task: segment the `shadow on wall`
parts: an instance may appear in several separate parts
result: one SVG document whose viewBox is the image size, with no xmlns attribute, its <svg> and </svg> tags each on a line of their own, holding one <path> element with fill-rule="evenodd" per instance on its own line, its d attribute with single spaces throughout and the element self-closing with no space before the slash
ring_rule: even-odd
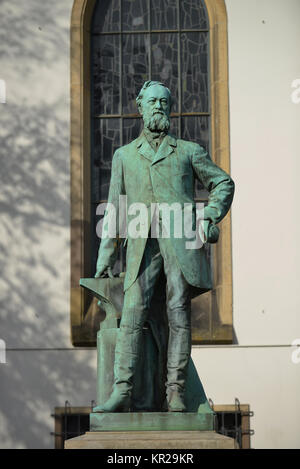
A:
<svg viewBox="0 0 300 469">
<path fill-rule="evenodd" d="M 0 290 L 0 339 L 4 340 L 8 349 L 7 364 L 0 364 L 0 446 L 14 442 L 16 447 L 49 447 L 49 431 L 53 430 L 53 423 L 50 417 L 55 405 L 63 405 L 66 398 L 74 405 L 86 405 L 95 395 L 90 396 L 90 385 L 95 383 L 94 371 L 95 367 L 88 356 L 76 351 L 57 352 L 37 350 L 70 347 L 69 308 L 69 252 L 70 248 L 69 155 L 69 49 L 70 19 L 73 0 L 52 0 L 48 3 L 37 0 L 1 0 L 0 46 L 1 74 L 7 85 L 7 103 L 0 105 L 1 170 L 0 175 L 0 261 L 1 267 Z M 35 350 L 23 352 L 20 348 Z"/>
<path fill-rule="evenodd" d="M 0 448 L 8 449 L 31 448 L 54 448 L 54 438 L 50 433 L 54 431 L 54 420 L 51 416 L 56 406 L 63 406 L 68 399 L 72 406 L 89 406 L 92 400 L 96 398 L 96 351 L 72 350 L 67 351 L 46 350 L 42 351 L 7 351 L 7 364 L 0 364 L 0 394 L 1 398 L 0 411 Z"/>
</svg>

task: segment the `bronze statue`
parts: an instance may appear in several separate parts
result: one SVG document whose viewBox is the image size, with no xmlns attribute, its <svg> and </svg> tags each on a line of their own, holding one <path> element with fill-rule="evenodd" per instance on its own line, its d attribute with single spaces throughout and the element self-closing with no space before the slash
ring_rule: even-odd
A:
<svg viewBox="0 0 300 469">
<path fill-rule="evenodd" d="M 151 204 L 180 204 L 181 208 L 186 204 L 192 204 L 192 225 L 196 228 L 196 213 L 194 199 L 194 182 L 197 177 L 209 192 L 209 201 L 203 212 L 204 242 L 217 242 L 219 231 L 217 225 L 227 213 L 231 205 L 234 192 L 234 184 L 230 176 L 212 162 L 206 151 L 198 144 L 179 139 L 169 134 L 170 114 L 172 103 L 170 90 L 160 82 L 148 81 L 143 86 L 137 98 L 137 105 L 144 122 L 144 128 L 140 136 L 132 142 L 118 149 L 113 156 L 111 178 L 108 202 L 115 207 L 117 216 L 120 217 L 120 195 L 127 196 L 128 205 L 139 203 L 144 205 L 148 213 L 144 228 L 148 236 L 138 237 L 127 234 L 126 274 L 124 284 L 124 301 L 121 323 L 115 351 L 114 384 L 113 391 L 110 397 L 104 404 L 94 408 L 94 412 L 111 412 L 126 411 L 130 408 L 131 402 L 133 379 L 141 349 L 143 327 L 147 318 L 150 303 L 155 293 L 156 284 L 163 269 L 166 277 L 166 303 L 169 328 L 166 391 L 168 412 L 185 412 L 184 393 L 188 366 L 191 350 L 191 307 L 190 286 L 196 287 L 200 294 L 212 289 L 209 265 L 203 248 L 187 249 L 188 238 L 184 232 L 181 237 L 177 237 L 171 228 L 168 237 L 161 236 L 155 237 L 151 236 Z M 96 278 L 112 277 L 112 271 L 120 242 L 118 231 L 114 237 L 103 238 L 100 245 L 97 264 Z M 158 223 L 161 228 L 161 217 Z"/>
</svg>

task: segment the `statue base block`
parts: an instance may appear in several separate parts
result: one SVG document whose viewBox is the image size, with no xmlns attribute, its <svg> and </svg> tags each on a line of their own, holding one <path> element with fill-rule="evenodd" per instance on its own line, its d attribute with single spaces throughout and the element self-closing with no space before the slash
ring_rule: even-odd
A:
<svg viewBox="0 0 300 469">
<path fill-rule="evenodd" d="M 128 413 L 90 413 L 90 431 L 93 432 L 103 431 L 107 432 L 120 431 L 203 431 L 214 431 L 214 412 L 207 413 L 167 412 L 130 412 Z"/>
<path fill-rule="evenodd" d="M 148 431 L 146 432 L 140 431 L 138 432 L 89 432 L 84 435 L 74 438 L 65 441 L 65 449 L 111 449 L 115 450 L 130 449 L 150 449 L 154 450 L 159 449 L 169 450 L 184 449 L 238 449 L 238 445 L 234 439 L 218 434 L 212 431 L 207 432 L 203 431 Z"/>
</svg>

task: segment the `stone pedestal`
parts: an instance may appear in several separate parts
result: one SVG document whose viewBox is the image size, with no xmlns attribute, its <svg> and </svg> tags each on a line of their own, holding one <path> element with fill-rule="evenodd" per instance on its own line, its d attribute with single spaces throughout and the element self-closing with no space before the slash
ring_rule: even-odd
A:
<svg viewBox="0 0 300 469">
<path fill-rule="evenodd" d="M 132 449 L 136 450 L 143 449 L 150 449 L 154 450 L 165 449 L 175 450 L 186 449 L 198 450 L 199 449 L 237 449 L 237 442 L 233 439 L 213 432 L 199 431 L 139 431 L 137 432 L 133 431 L 131 432 L 89 432 L 84 435 L 65 441 L 65 449 L 111 449 L 115 450 L 128 449 Z"/>
<path fill-rule="evenodd" d="M 219 449 L 233 449 L 237 447 L 234 439 L 223 436 L 214 432 L 214 413 L 181 413 L 159 412 L 142 412 L 138 413 L 90 413 L 90 431 L 82 436 L 65 441 L 65 449 Z"/>
<path fill-rule="evenodd" d="M 214 413 L 190 413 L 186 412 L 182 413 L 160 412 L 140 412 L 132 413 L 90 413 L 90 432 L 114 432 L 118 431 L 123 432 L 135 432 L 156 431 L 160 432 L 177 431 L 214 431 Z"/>
</svg>

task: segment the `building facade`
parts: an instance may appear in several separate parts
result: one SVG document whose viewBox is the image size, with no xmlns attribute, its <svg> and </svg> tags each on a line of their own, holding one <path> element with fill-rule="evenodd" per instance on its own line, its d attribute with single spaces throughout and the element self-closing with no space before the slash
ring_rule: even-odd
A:
<svg viewBox="0 0 300 469">
<path fill-rule="evenodd" d="M 82 194 L 86 172 L 80 173 L 83 153 L 90 154 L 90 140 L 85 141 L 90 114 L 82 108 L 85 90 L 89 94 L 92 86 L 79 77 L 87 71 L 85 50 L 79 34 L 90 34 L 89 23 L 82 25 L 83 8 L 92 8 L 93 1 L 54 0 L 50 3 L 28 0 L 26 5 L 15 0 L 1 2 L 1 84 L 1 129 L 1 235 L 0 390 L 0 448 L 53 448 L 54 409 L 68 401 L 72 407 L 89 406 L 96 395 L 96 350 L 80 333 L 78 343 L 74 339 L 74 325 L 81 325 L 81 316 L 72 315 L 72 304 L 76 306 L 77 277 L 84 268 L 84 247 L 82 243 L 88 210 Z M 196 112 L 201 119 L 211 118 L 208 143 L 213 158 L 230 171 L 236 185 L 235 198 L 227 224 L 222 228 L 226 241 L 218 259 L 225 260 L 224 271 L 218 274 L 224 289 L 217 292 L 219 322 L 226 325 L 217 337 L 209 336 L 205 342 L 198 341 L 193 347 L 192 355 L 207 394 L 217 405 L 233 404 L 236 397 L 253 411 L 251 446 L 255 448 L 300 448 L 300 397 L 300 354 L 296 344 L 300 342 L 299 295 L 297 281 L 300 276 L 298 240 L 300 225 L 297 219 L 299 152 L 300 70 L 298 56 L 300 4 L 297 0 L 218 0 L 205 3 L 215 30 L 205 25 L 197 29 L 209 29 L 211 48 L 209 54 L 210 106 L 206 109 L 184 108 L 184 100 L 174 119 L 187 119 L 184 113 Z M 213 17 L 211 7 L 225 14 L 222 18 Z M 215 325 L 215 310 L 211 309 L 211 322 Z M 95 317 L 91 314 L 88 326 L 92 326 Z"/>
</svg>

